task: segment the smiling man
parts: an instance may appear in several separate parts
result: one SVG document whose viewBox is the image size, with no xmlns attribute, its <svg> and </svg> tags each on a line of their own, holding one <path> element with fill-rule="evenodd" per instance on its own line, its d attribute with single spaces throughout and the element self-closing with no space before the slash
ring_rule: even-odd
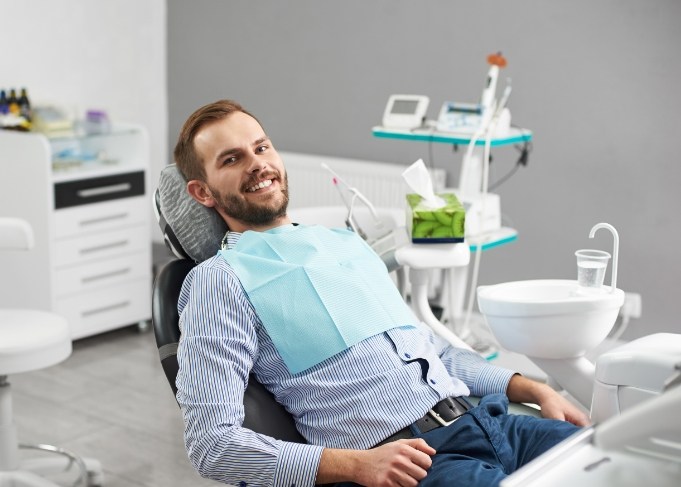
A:
<svg viewBox="0 0 681 487">
<path fill-rule="evenodd" d="M 287 215 L 288 185 L 284 164 L 259 122 L 236 102 L 223 100 L 199 108 L 184 124 L 175 151 L 176 164 L 185 177 L 189 194 L 202 205 L 215 209 L 229 226 L 224 248 L 192 270 L 183 285 L 178 305 L 182 334 L 178 349 L 177 398 L 184 414 L 186 450 L 193 465 L 204 476 L 235 485 L 309 486 L 325 483 L 350 483 L 371 486 L 497 485 L 507 475 L 588 423 L 584 414 L 549 387 L 493 365 L 473 351 L 454 348 L 417 320 L 397 291 L 381 260 L 361 238 L 346 230 L 293 224 Z M 292 415 L 307 445 L 280 441 L 244 428 L 243 395 L 251 372 Z M 545 419 L 507 414 L 508 400 L 538 403 Z M 483 397 L 476 408 L 465 399 L 470 394 Z"/>
<path fill-rule="evenodd" d="M 196 133 L 193 142 L 196 152 L 191 159 L 195 164 L 191 167 L 179 164 L 180 169 L 189 176 L 188 191 L 197 201 L 208 207 L 214 207 L 234 232 L 242 232 L 248 229 L 263 230 L 290 222 L 286 214 L 288 202 L 288 185 L 283 163 L 256 119 L 244 111 L 236 111 L 227 117 L 212 122 Z M 188 143 L 178 147 L 180 151 L 192 152 L 192 144 Z M 243 171 L 244 161 L 253 166 L 251 171 Z M 212 114 L 204 113 L 204 118 L 208 121 Z M 177 161 L 184 160 L 178 156 Z"/>
</svg>

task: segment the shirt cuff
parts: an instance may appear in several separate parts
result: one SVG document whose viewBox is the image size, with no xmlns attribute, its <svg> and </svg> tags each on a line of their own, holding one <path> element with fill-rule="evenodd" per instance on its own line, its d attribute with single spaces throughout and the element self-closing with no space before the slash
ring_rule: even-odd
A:
<svg viewBox="0 0 681 487">
<path fill-rule="evenodd" d="M 478 374 L 471 390 L 472 395 L 481 397 L 488 394 L 503 393 L 505 394 L 509 383 L 511 379 L 516 372 L 508 369 L 491 365 L 482 367 Z"/>
<path fill-rule="evenodd" d="M 282 446 L 279 452 L 277 465 L 275 471 L 273 482 L 273 487 L 314 487 L 322 452 L 324 447 L 320 446 L 286 442 L 282 442 Z"/>
</svg>

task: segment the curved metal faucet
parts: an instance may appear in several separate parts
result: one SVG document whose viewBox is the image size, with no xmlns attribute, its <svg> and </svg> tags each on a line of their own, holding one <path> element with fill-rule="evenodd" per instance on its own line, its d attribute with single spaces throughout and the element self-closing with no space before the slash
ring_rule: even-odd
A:
<svg viewBox="0 0 681 487">
<path fill-rule="evenodd" d="M 593 226 L 589 234 L 589 238 L 593 238 L 597 230 L 604 228 L 608 230 L 612 233 L 614 239 L 613 260 L 613 265 L 611 277 L 611 288 L 610 292 L 613 293 L 616 288 L 618 262 L 619 236 L 617 231 L 611 224 L 605 223 L 599 223 Z"/>
</svg>

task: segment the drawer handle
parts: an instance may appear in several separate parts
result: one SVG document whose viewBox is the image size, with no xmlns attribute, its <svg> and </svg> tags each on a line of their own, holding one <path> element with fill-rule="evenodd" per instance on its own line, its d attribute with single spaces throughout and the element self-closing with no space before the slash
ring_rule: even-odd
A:
<svg viewBox="0 0 681 487">
<path fill-rule="evenodd" d="M 79 226 L 84 226 L 114 220 L 127 218 L 129 214 L 127 213 L 123 213 L 106 216 L 101 217 L 93 219 L 79 221 Z"/>
<path fill-rule="evenodd" d="M 88 276 L 81 278 L 81 281 L 83 284 L 92 282 L 98 280 L 123 275 L 128 273 L 132 270 L 128 266 L 128 268 L 121 269 L 96 275 Z"/>
<path fill-rule="evenodd" d="M 84 311 L 80 313 L 82 317 L 86 317 L 101 313 L 106 312 L 120 308 L 126 307 L 130 305 L 130 301 L 123 301 L 121 302 L 102 307 Z"/>
<path fill-rule="evenodd" d="M 118 241 L 102 245 L 81 249 L 79 251 L 80 254 L 86 254 L 103 250 L 106 250 L 117 247 L 125 246 L 130 242 L 127 240 Z"/>
<path fill-rule="evenodd" d="M 79 190 L 76 193 L 79 197 L 86 198 L 92 197 L 119 192 L 129 191 L 132 187 L 131 183 L 120 183 L 111 185 Z"/>
</svg>

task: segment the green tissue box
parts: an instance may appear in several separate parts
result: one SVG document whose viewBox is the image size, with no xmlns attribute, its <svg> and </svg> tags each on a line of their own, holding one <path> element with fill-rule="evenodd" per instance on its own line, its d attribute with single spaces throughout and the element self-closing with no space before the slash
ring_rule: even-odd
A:
<svg viewBox="0 0 681 487">
<path fill-rule="evenodd" d="M 417 194 L 407 194 L 408 207 L 407 212 L 407 225 L 413 243 L 458 243 L 464 241 L 465 225 L 465 209 L 454 193 L 450 193 L 436 194 L 446 202 L 445 206 L 437 209 L 433 209 L 422 205 L 423 198 Z"/>
</svg>

